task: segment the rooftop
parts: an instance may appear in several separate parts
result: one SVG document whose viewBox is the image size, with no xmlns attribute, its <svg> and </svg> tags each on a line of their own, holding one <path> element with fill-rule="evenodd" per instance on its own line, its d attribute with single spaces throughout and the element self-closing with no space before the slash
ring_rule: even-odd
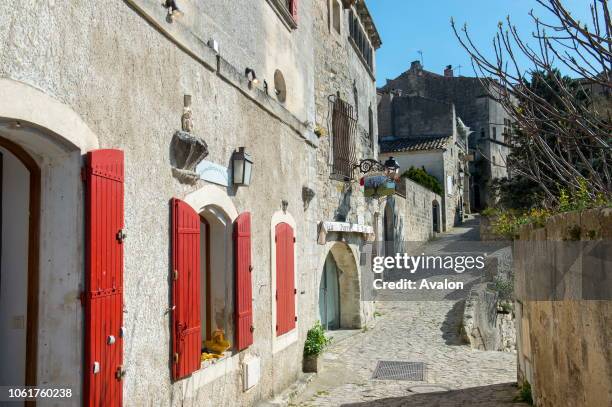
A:
<svg viewBox="0 0 612 407">
<path fill-rule="evenodd" d="M 450 141 L 452 141 L 453 136 L 433 136 L 429 137 L 419 137 L 385 140 L 380 141 L 380 153 L 401 152 L 417 151 L 438 150 L 445 149 Z"/>
</svg>

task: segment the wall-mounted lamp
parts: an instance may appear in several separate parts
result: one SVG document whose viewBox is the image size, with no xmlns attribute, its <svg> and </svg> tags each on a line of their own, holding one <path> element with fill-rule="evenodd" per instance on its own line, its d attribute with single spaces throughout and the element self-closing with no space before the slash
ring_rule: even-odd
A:
<svg viewBox="0 0 612 407">
<path fill-rule="evenodd" d="M 380 171 L 385 173 L 388 178 L 394 178 L 398 175 L 400 166 L 397 162 L 393 157 L 390 157 L 383 163 L 374 159 L 368 159 L 360 160 L 359 163 L 355 164 L 353 168 L 358 168 L 362 174 L 366 174 L 372 171 Z"/>
<path fill-rule="evenodd" d="M 177 4 L 176 5 L 176 0 L 165 0 L 163 4 L 161 5 L 167 9 L 167 18 L 168 22 L 172 23 L 173 22 L 177 19 L 183 16 L 184 14 L 179 8 Z"/>
<path fill-rule="evenodd" d="M 249 82 L 249 85 L 256 85 L 260 82 L 259 81 L 257 78 L 255 71 L 251 68 L 247 67 L 245 70 L 245 75 L 247 78 Z"/>
<path fill-rule="evenodd" d="M 395 178 L 399 173 L 400 166 L 397 162 L 393 157 L 388 157 L 390 158 L 386 160 L 384 164 L 385 169 L 385 173 L 388 177 L 393 178 Z"/>
<path fill-rule="evenodd" d="M 252 165 L 253 163 L 251 155 L 245 152 L 245 147 L 239 147 L 239 149 L 233 153 L 232 158 L 232 167 L 233 185 L 249 186 L 250 185 L 252 170 Z"/>
</svg>

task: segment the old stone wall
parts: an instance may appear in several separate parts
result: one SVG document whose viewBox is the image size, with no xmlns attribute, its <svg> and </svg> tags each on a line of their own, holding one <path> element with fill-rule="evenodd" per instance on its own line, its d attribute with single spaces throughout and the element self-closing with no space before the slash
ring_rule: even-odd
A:
<svg viewBox="0 0 612 407">
<path fill-rule="evenodd" d="M 588 295 L 586 277 L 602 273 L 594 282 L 601 290 L 609 289 L 610 270 L 604 257 L 594 262 L 586 260 L 586 250 L 578 257 L 569 245 L 590 242 L 604 245 L 612 236 L 612 212 L 609 208 L 559 214 L 548 220 L 544 228 L 524 227 L 514 249 L 517 304 L 516 311 L 517 323 L 518 380 L 530 382 L 536 406 L 604 406 L 612 404 L 612 391 L 611 387 L 612 367 L 610 320 L 612 305 L 609 296 L 595 299 Z M 537 250 L 544 242 L 560 249 L 541 252 Z M 555 291 L 537 293 L 550 281 L 554 282 Z"/>
<path fill-rule="evenodd" d="M 418 61 L 412 63 L 411 68 L 396 78 L 388 80 L 381 91 L 386 92 L 394 90 L 401 90 L 403 96 L 418 96 L 453 103 L 456 110 L 456 114 L 473 132 L 469 138 L 469 147 L 476 160 L 470 164 L 470 172 L 473 184 L 479 187 L 471 190 L 470 204 L 478 209 L 484 208 L 487 204 L 493 205 L 487 184 L 490 180 L 507 176 L 507 171 L 505 167 L 506 156 L 509 151 L 507 147 L 499 144 L 504 142 L 503 136 L 509 116 L 500 104 L 488 96 L 487 90 L 478 78 L 458 76 L 443 76 L 425 70 Z M 386 132 L 381 135 L 386 136 Z"/>
<path fill-rule="evenodd" d="M 405 185 L 399 189 L 401 190 L 405 189 L 405 196 L 395 195 L 394 200 L 395 211 L 397 218 L 396 223 L 398 240 L 408 242 L 424 242 L 432 238 L 435 234 L 433 230 L 433 222 L 432 201 L 442 202 L 440 196 L 420 185 L 408 179 L 403 178 L 401 182 Z"/>
<path fill-rule="evenodd" d="M 392 114 L 386 120 L 391 120 L 391 124 L 383 124 L 383 128 L 391 128 L 391 133 L 384 134 L 384 136 L 393 136 L 399 138 L 438 136 L 452 135 L 456 126 L 455 122 L 454 109 L 451 103 L 418 96 L 408 97 L 403 97 L 397 96 L 392 99 L 391 108 Z"/>
<path fill-rule="evenodd" d="M 300 1 L 300 28 L 293 32 L 284 27 L 266 2 L 239 2 L 228 9 L 225 2 L 213 2 L 208 10 L 199 9 L 196 2 L 179 2 L 185 12 L 184 19 L 167 24 L 164 10 L 158 1 L 118 2 L 27 2 L 0 5 L 1 77 L 30 85 L 77 113 L 98 138 L 100 148 L 118 148 L 125 152 L 125 227 L 128 237 L 124 244 L 124 298 L 125 302 L 124 395 L 125 405 L 250 405 L 282 390 L 300 374 L 306 322 L 315 319 L 318 282 L 313 276 L 320 267 L 316 250 L 316 222 L 310 223 L 316 204 L 305 211 L 301 187 L 314 184 L 317 154 L 315 134 L 303 122 L 314 121 L 312 71 L 310 1 Z M 227 167 L 233 149 L 244 145 L 254 160 L 253 178 L 250 187 L 219 187 L 239 213 L 249 211 L 252 215 L 254 345 L 211 368 L 204 368 L 188 378 L 173 383 L 170 372 L 170 292 L 169 279 L 170 229 L 169 200 L 174 197 L 182 198 L 210 183 L 199 181 L 194 185 L 183 184 L 173 177 L 170 162 L 170 144 L 173 133 L 180 128 L 184 94 L 191 94 L 195 135 L 207 141 L 209 152 L 208 160 Z M 60 304 L 51 308 L 41 299 L 40 319 L 48 322 L 39 333 L 39 383 L 54 383 L 82 389 L 82 331 L 65 331 L 51 321 L 69 317 L 78 327 L 84 322 L 78 294 L 84 289 L 82 277 L 60 284 L 57 273 L 42 277 L 55 285 L 41 285 L 42 298 L 59 298 Z M 270 223 L 273 214 L 281 209 L 283 199 L 288 202 L 288 211 L 296 220 L 296 258 L 301 260 L 297 278 L 299 341 L 273 355 L 272 344 L 274 295 L 271 290 Z M 271 82 L 275 65 L 284 70 L 290 91 L 285 107 L 262 90 L 263 78 Z M 261 358 L 260 384 L 245 392 L 242 387 L 243 362 L 250 358 Z M 52 216 L 57 222 L 76 216 L 57 207 L 43 209 L 43 216 Z M 245 66 L 253 66 L 260 79 L 259 87 L 249 88 L 244 77 Z M 215 36 L 220 42 L 219 57 L 203 43 Z M 68 236 L 76 241 L 83 225 L 77 224 Z M 80 183 L 78 169 L 71 174 L 75 184 Z M 37 105 L 30 108 L 45 112 L 48 106 Z M 56 363 L 51 355 L 68 355 Z M 73 405 L 82 405 L 79 391 Z M 324 193 L 317 190 L 317 199 L 327 199 Z M 48 137 L 61 141 L 62 134 L 53 134 Z M 208 32 L 207 21 L 218 21 Z M 201 22 L 193 12 L 205 13 Z M 79 196 L 71 190 L 61 190 L 71 196 Z M 61 243 L 64 235 L 54 237 Z M 43 260 L 53 265 L 53 258 Z"/>
<path fill-rule="evenodd" d="M 331 179 L 331 155 L 332 125 L 330 107 L 330 97 L 338 97 L 352 105 L 357 125 L 354 143 L 356 159 L 376 158 L 378 149 L 376 105 L 377 101 L 374 73 L 363 63 L 349 39 L 348 10 L 341 8 L 340 33 L 337 32 L 330 20 L 332 0 L 314 2 L 314 35 L 317 39 L 314 44 L 315 96 L 315 126 L 322 131 L 316 157 L 316 175 L 315 188 L 320 196 L 313 217 L 309 219 L 311 225 L 323 221 L 337 221 L 361 224 L 372 226 L 375 231 L 380 231 L 381 203 L 376 198 L 365 198 L 358 183 L 360 175 L 357 171 L 353 180 L 345 182 Z M 347 239 L 357 254 L 365 243 L 364 236 L 353 234 L 331 235 L 330 239 Z M 363 304 L 365 312 L 361 323 L 366 325 L 373 315 L 372 304 Z M 321 245 L 316 250 L 320 259 L 324 259 L 330 249 Z M 315 274 L 320 278 L 323 268 L 322 264 Z M 314 307 L 319 308 L 315 302 Z"/>
</svg>

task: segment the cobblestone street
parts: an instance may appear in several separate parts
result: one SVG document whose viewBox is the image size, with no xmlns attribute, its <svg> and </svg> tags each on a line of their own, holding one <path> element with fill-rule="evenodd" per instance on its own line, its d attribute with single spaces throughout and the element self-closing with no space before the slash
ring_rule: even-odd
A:
<svg viewBox="0 0 612 407">
<path fill-rule="evenodd" d="M 498 406 L 524 405 L 512 402 L 516 392 L 516 354 L 512 353 L 473 350 L 460 340 L 460 324 L 462 316 L 464 294 L 448 292 L 442 300 L 416 301 L 380 301 L 376 303 L 377 317 L 373 328 L 357 333 L 339 332 L 323 356 L 323 371 L 319 373 L 300 395 L 292 401 L 292 405 L 303 406 Z M 425 381 L 383 380 L 373 380 L 372 376 L 378 360 L 395 361 L 424 362 L 426 366 Z M 477 239 L 477 220 L 472 220 L 463 227 L 442 235 L 427 246 L 448 247 L 458 242 L 457 247 Z M 477 274 L 457 274 L 437 275 L 436 278 L 461 279 L 469 290 L 470 283 L 479 278 Z"/>
</svg>

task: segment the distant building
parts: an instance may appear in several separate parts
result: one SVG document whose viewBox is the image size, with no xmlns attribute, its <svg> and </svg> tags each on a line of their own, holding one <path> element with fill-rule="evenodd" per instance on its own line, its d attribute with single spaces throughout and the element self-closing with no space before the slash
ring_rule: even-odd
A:
<svg viewBox="0 0 612 407">
<path fill-rule="evenodd" d="M 469 136 L 468 148 L 473 159 L 470 164 L 471 181 L 469 186 L 470 204 L 472 209 L 479 210 L 491 204 L 490 182 L 495 179 L 507 177 L 506 158 L 509 152 L 505 139 L 511 128 L 510 116 L 506 113 L 501 104 L 492 99 L 479 78 L 455 76 L 451 66 L 447 66 L 443 75 L 424 70 L 419 61 L 413 61 L 409 70 L 394 79 L 387 80 L 387 84 L 380 89 L 380 95 L 393 94 L 396 99 L 392 102 L 381 97 L 382 104 L 379 104 L 379 136 L 381 140 L 388 137 L 403 137 L 407 132 L 418 133 L 436 132 L 438 110 L 443 105 L 437 105 L 432 101 L 440 101 L 454 104 L 457 116 L 473 131 Z M 416 113 L 412 110 L 419 103 L 415 98 L 410 102 L 406 97 L 420 97 L 429 100 L 418 112 L 422 128 L 414 128 L 412 121 Z"/>
<path fill-rule="evenodd" d="M 400 166 L 400 174 L 412 167 L 424 169 L 439 181 L 443 188 L 441 214 L 441 231 L 447 230 L 461 222 L 465 197 L 464 192 L 464 185 L 468 185 L 467 170 L 465 165 L 467 154 L 466 142 L 469 131 L 456 116 L 453 104 L 417 96 L 398 96 L 397 92 L 379 93 L 379 131 L 384 131 L 388 134 L 380 139 L 381 161 L 393 155 Z"/>
</svg>

